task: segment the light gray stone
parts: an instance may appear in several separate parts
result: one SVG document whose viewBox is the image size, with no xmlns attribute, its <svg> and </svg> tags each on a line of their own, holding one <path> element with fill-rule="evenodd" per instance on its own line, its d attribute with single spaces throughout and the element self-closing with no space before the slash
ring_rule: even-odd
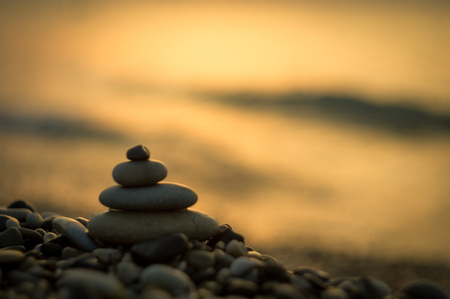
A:
<svg viewBox="0 0 450 299">
<path fill-rule="evenodd" d="M 159 161 L 153 160 L 148 160 L 144 161 L 136 161 L 124 162 L 116 165 L 112 172 L 113 178 L 117 183 L 125 187 L 150 186 L 155 184 L 165 179 L 167 175 L 167 169 L 163 163 Z"/>
<path fill-rule="evenodd" d="M 58 236 L 54 233 L 52 232 L 48 232 L 44 235 L 43 239 L 45 244 L 47 242 L 48 242 L 53 239 L 57 237 Z"/>
<path fill-rule="evenodd" d="M 258 267 L 264 266 L 262 262 L 256 259 L 243 256 L 242 256 L 235 259 L 230 266 L 230 270 L 232 275 L 235 276 L 243 276 L 247 274 L 252 270 Z"/>
<path fill-rule="evenodd" d="M 31 229 L 37 229 L 37 228 L 41 227 L 42 223 L 43 223 L 43 219 L 39 213 L 35 212 L 28 214 L 26 220 L 27 227 Z"/>
<path fill-rule="evenodd" d="M 96 291 L 104 297 L 108 298 L 119 299 L 124 298 L 125 294 L 125 289 L 121 281 L 111 275 L 108 275 L 99 271 L 92 270 L 86 269 L 68 269 L 63 272 L 62 277 L 58 280 L 57 284 L 58 288 L 68 286 L 87 285 Z"/>
<path fill-rule="evenodd" d="M 154 286 L 160 288 L 169 292 L 175 296 L 187 296 L 190 292 L 195 290 L 195 284 L 191 280 L 187 274 L 169 266 L 161 264 L 155 264 L 145 268 L 142 272 L 140 276 L 140 280 L 142 284 Z"/>
<path fill-rule="evenodd" d="M 231 240 L 226 246 L 226 252 L 231 255 L 235 257 L 244 256 L 247 254 L 247 249 L 244 243 L 241 242 L 236 240 Z"/>
<path fill-rule="evenodd" d="M 74 247 L 81 250 L 92 252 L 97 247 L 95 243 L 87 233 L 87 229 L 82 224 L 75 220 L 71 218 L 65 217 L 57 217 L 53 219 L 52 224 L 53 227 L 58 233 L 66 235 L 69 240 Z"/>
<path fill-rule="evenodd" d="M 94 239 L 98 239 L 108 243 L 121 244 L 134 244 L 147 241 L 155 237 L 165 234 L 178 232 L 183 233 L 190 239 L 194 239 L 202 241 L 209 239 L 218 231 L 219 225 L 218 221 L 213 217 L 201 212 L 193 210 L 184 209 L 175 211 L 145 212 L 140 212 L 116 210 L 110 210 L 101 212 L 93 215 L 90 219 L 88 226 L 89 233 Z"/>
<path fill-rule="evenodd" d="M 118 185 L 107 188 L 100 194 L 99 199 L 102 204 L 106 206 L 114 209 L 146 211 L 171 210 L 183 209 L 191 206 L 196 203 L 197 199 L 196 193 L 188 187 L 180 184 L 170 183 L 159 183 L 152 186 L 142 187 L 126 188 Z"/>
</svg>

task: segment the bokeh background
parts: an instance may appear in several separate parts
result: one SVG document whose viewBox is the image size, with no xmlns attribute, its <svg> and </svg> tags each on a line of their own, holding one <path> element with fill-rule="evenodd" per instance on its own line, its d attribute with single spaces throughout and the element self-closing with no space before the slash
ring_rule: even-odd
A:
<svg viewBox="0 0 450 299">
<path fill-rule="evenodd" d="M 151 151 L 151 157 L 164 162 L 170 172 L 166 180 L 189 185 L 200 196 L 195 208 L 207 212 L 246 236 L 247 244 L 274 256 L 290 268 L 301 265 L 317 266 L 335 275 L 367 275 L 386 281 L 395 289 L 408 280 L 419 277 L 435 280 L 448 287 L 450 279 L 450 4 L 446 1 L 323 0 L 315 1 L 62 1 L 0 1 L 0 205 L 7 205 L 15 199 L 30 200 L 41 211 L 52 210 L 68 216 L 89 216 L 106 208 L 98 202 L 98 193 L 115 183 L 110 173 L 115 165 L 126 160 L 125 151 L 138 144 L 146 145 Z"/>
</svg>

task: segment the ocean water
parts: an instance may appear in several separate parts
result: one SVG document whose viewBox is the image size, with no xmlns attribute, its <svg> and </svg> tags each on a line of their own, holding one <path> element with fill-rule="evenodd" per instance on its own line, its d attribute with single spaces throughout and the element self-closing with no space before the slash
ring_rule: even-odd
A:
<svg viewBox="0 0 450 299">
<path fill-rule="evenodd" d="M 194 208 L 208 213 L 245 235 L 248 244 L 260 248 L 290 248 L 298 252 L 307 249 L 355 256 L 447 264 L 450 259 L 450 121 L 449 84 L 450 22 L 448 5 L 443 2 L 367 2 L 339 1 L 259 3 L 249 1 L 238 4 L 208 4 L 193 1 L 184 3 L 133 2 L 127 5 L 103 2 L 70 4 L 50 2 L 45 6 L 2 3 L 0 23 L 0 106 L 0 204 L 5 205 L 18 198 L 32 201 L 41 211 L 52 210 L 70 216 L 88 216 L 105 209 L 98 201 L 99 192 L 114 184 L 111 173 L 114 166 L 125 160 L 125 151 L 137 144 L 147 145 L 152 157 L 165 163 L 169 173 L 166 180 L 187 185 L 197 192 L 199 199 Z"/>
</svg>

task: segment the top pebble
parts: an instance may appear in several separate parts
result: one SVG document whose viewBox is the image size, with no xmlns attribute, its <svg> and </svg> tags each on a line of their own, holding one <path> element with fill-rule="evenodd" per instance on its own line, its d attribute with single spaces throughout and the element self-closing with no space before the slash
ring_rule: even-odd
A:
<svg viewBox="0 0 450 299">
<path fill-rule="evenodd" d="M 148 149 L 145 146 L 139 145 L 132 148 L 127 151 L 127 159 L 131 160 L 132 161 L 141 161 L 148 160 L 150 157 L 150 153 Z"/>
</svg>

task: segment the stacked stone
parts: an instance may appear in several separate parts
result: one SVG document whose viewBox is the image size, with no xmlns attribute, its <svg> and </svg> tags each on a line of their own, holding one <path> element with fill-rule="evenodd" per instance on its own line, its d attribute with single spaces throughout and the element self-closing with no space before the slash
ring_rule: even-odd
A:
<svg viewBox="0 0 450 299">
<path fill-rule="evenodd" d="M 127 157 L 130 161 L 118 164 L 113 170 L 113 178 L 118 185 L 107 188 L 100 194 L 99 199 L 101 203 L 111 209 L 92 215 L 87 228 L 91 237 L 107 243 L 129 245 L 144 242 L 158 236 L 176 232 L 185 234 L 189 239 L 203 241 L 212 237 L 219 230 L 219 224 L 216 219 L 204 213 L 189 208 L 197 202 L 197 194 L 188 187 L 177 183 L 161 182 L 167 175 L 167 169 L 162 162 L 155 160 L 150 160 L 150 151 L 145 147 L 140 145 L 127 150 Z"/>
</svg>

